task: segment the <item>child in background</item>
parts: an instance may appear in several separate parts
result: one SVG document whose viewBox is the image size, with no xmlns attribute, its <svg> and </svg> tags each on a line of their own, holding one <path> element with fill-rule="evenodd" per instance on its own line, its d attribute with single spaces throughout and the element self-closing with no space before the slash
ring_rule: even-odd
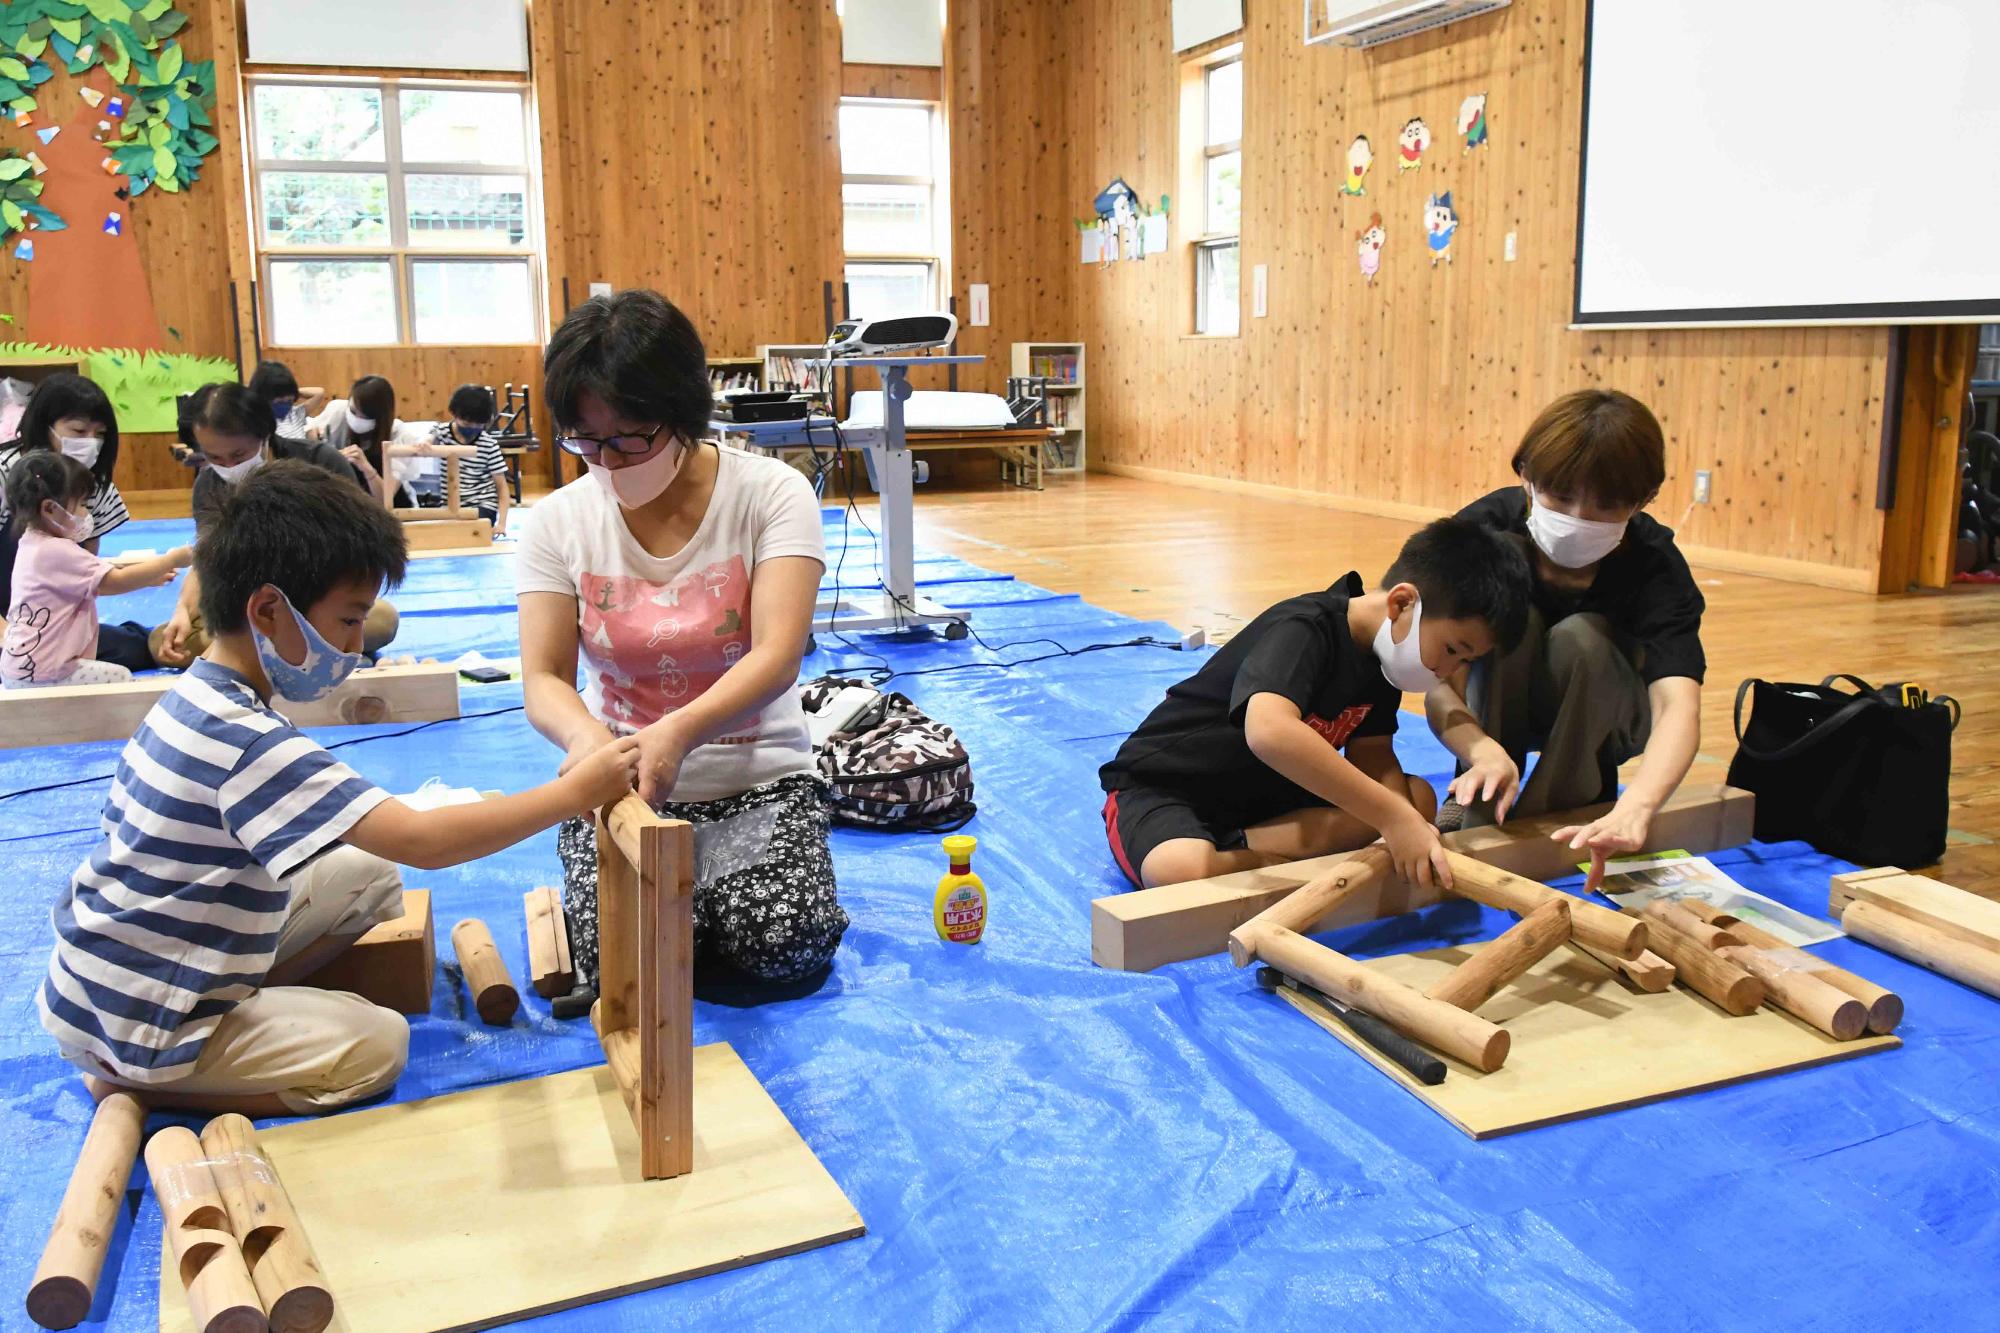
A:
<svg viewBox="0 0 2000 1333">
<path fill-rule="evenodd" d="M 1452 882 L 1433 815 L 1437 797 L 1425 781 L 1402 773 L 1391 743 L 1402 693 L 1425 693 L 1444 674 L 1520 639 L 1528 611 L 1529 571 L 1519 547 L 1469 521 L 1445 518 L 1413 535 L 1372 594 L 1355 572 L 1325 591 L 1288 599 L 1262 613 L 1188 679 L 1176 684 L 1100 773 L 1108 840 L 1119 867 L 1136 888 L 1174 883 L 1357 848 L 1381 837 L 1401 874 L 1415 883 Z"/>
<path fill-rule="evenodd" d="M 455 390 L 448 404 L 449 420 L 438 424 L 430 440 L 417 443 L 393 443 L 387 448 L 391 458 L 459 458 L 460 504 L 477 509 L 479 516 L 493 524 L 495 537 L 505 536 L 510 494 L 499 436 L 491 428 L 496 415 L 495 398 L 490 388 L 465 383 Z"/>
<path fill-rule="evenodd" d="M 399 863 L 433 870 L 483 857 L 630 791 L 639 743 L 630 737 L 591 753 L 554 781 L 518 794 L 419 813 L 371 784 L 270 708 L 273 695 L 304 703 L 329 695 L 359 663 L 363 620 L 384 584 L 401 578 L 407 559 L 402 524 L 348 480 L 289 459 L 266 464 L 229 490 L 194 553 L 210 646 L 154 707 L 124 750 L 103 811 L 104 835 L 52 910 L 56 944 L 37 998 L 43 1024 L 100 1095 L 114 1087 L 133 1091 L 149 1105 L 260 1116 L 315 1114 L 383 1093 L 397 1080 L 408 1052 L 404 1017 L 352 994 L 294 984 L 332 960 L 371 926 L 402 911 Z"/>
<path fill-rule="evenodd" d="M 156 557 L 119 564 L 90 553 L 81 544 L 91 533 L 90 501 L 97 483 L 90 469 L 73 456 L 40 450 L 22 457 L 8 475 L 6 488 L 18 549 L 13 571 L 4 645 L 0 645 L 0 681 L 7 688 L 60 684 L 100 684 L 131 680 L 128 667 L 91 659 L 97 640 L 96 598 L 167 583 L 192 560 L 186 546 Z"/>
<path fill-rule="evenodd" d="M 268 360 L 260 363 L 247 382 L 247 388 L 271 407 L 277 436 L 292 439 L 307 439 L 310 418 L 327 402 L 326 390 L 318 386 L 301 387 L 288 367 L 282 363 Z"/>
<path fill-rule="evenodd" d="M 386 450 L 395 434 L 397 403 L 393 385 L 384 377 L 371 375 L 356 379 L 347 398 L 333 402 L 308 425 L 308 438 L 330 444 L 355 468 L 368 488 L 386 508 L 415 507 L 415 500 L 407 485 L 413 470 L 407 462 L 399 469 Z"/>
</svg>

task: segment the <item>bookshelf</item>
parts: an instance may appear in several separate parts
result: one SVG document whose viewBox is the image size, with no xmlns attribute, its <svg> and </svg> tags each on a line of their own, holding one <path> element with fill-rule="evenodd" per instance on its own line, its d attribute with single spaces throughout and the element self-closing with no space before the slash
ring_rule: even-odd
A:
<svg viewBox="0 0 2000 1333">
<path fill-rule="evenodd" d="M 719 392 L 730 389 L 762 389 L 764 382 L 764 357 L 758 355 L 739 357 L 709 357 L 706 362 L 712 391 Z"/>
<path fill-rule="evenodd" d="M 1012 343 L 1012 375 L 1045 377 L 1049 380 L 1047 400 L 1050 424 L 1062 430 L 1060 442 L 1050 445 L 1057 456 L 1045 459 L 1046 472 L 1084 472 L 1087 462 L 1085 345 L 1079 342 L 1032 341 Z"/>
<path fill-rule="evenodd" d="M 764 387 L 770 391 L 789 390 L 806 393 L 823 402 L 829 399 L 830 373 L 822 369 L 814 369 L 811 363 L 824 361 L 828 353 L 824 343 L 809 344 L 769 344 L 758 347 Z"/>
</svg>

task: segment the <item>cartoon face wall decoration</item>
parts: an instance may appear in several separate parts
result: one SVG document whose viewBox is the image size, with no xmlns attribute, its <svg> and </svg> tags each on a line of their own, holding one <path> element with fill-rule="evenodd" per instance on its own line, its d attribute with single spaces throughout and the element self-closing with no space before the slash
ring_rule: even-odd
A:
<svg viewBox="0 0 2000 1333">
<path fill-rule="evenodd" d="M 1367 284 L 1371 286 L 1379 269 L 1382 249 L 1386 236 L 1380 213 L 1373 213 L 1368 227 L 1356 233 L 1357 243 L 1357 257 L 1360 270 Z"/>
<path fill-rule="evenodd" d="M 1398 171 L 1406 171 L 1421 168 L 1423 155 L 1430 145 L 1431 134 L 1425 121 L 1420 117 L 1412 117 L 1403 127 L 1398 140 Z"/>
<path fill-rule="evenodd" d="M 1341 188 L 1341 194 L 1348 196 L 1365 196 L 1364 180 L 1372 164 L 1372 147 L 1368 138 L 1364 135 L 1355 137 L 1349 148 L 1347 158 L 1348 168 L 1346 178 Z"/>
<path fill-rule="evenodd" d="M 1450 249 L 1458 224 L 1458 216 L 1453 205 L 1451 192 L 1447 191 L 1441 195 L 1432 194 L 1427 201 L 1425 216 L 1426 234 L 1433 268 L 1441 261 L 1451 263 Z"/>
<path fill-rule="evenodd" d="M 1474 149 L 1488 144 L 1488 126 L 1486 111 L 1487 93 L 1481 92 L 1469 95 L 1462 101 L 1458 114 L 1458 132 L 1464 137 L 1465 152 L 1469 154 Z"/>
</svg>

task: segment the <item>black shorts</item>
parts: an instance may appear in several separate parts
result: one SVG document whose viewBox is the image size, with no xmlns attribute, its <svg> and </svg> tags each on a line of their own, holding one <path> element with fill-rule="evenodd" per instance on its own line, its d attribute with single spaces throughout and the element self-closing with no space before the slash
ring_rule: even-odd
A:
<svg viewBox="0 0 2000 1333">
<path fill-rule="evenodd" d="M 1109 792 L 1102 812 L 1108 841 L 1118 866 L 1135 888 L 1145 888 L 1140 873 L 1146 857 L 1165 841 L 1188 838 L 1209 842 L 1219 850 L 1235 850 L 1247 846 L 1243 822 L 1201 810 L 1183 794 L 1154 788 L 1136 787 Z"/>
</svg>

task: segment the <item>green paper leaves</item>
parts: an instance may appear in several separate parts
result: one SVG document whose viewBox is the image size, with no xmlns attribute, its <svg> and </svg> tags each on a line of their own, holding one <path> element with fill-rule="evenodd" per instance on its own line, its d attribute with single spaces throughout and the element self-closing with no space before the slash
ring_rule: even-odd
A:
<svg viewBox="0 0 2000 1333">
<path fill-rule="evenodd" d="M 24 157 L 11 157 L 0 161 L 0 182 L 16 180 L 28 174 L 32 167 Z"/>
<path fill-rule="evenodd" d="M 184 62 L 183 51 L 177 42 L 169 45 L 161 55 L 157 63 L 159 83 L 172 84 L 180 75 Z"/>
</svg>

